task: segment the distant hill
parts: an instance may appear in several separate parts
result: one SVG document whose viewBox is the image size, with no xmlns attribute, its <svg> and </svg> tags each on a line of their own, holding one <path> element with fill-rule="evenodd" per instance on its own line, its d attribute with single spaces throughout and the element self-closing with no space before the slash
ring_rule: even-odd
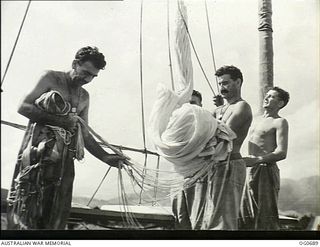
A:
<svg viewBox="0 0 320 247">
<path fill-rule="evenodd" d="M 118 197 L 114 197 L 114 198 L 107 200 L 93 199 L 89 206 L 92 208 L 97 206 L 99 207 L 103 205 L 117 205 L 121 204 Z M 170 199 L 167 195 L 169 194 L 169 189 L 168 192 L 157 192 L 157 202 L 162 206 L 170 206 L 171 204 Z M 142 193 L 142 197 L 141 204 L 146 205 L 150 205 L 155 202 L 154 201 L 155 196 L 154 195 L 154 191 L 148 191 Z M 128 205 L 138 205 L 140 201 L 140 199 L 139 194 L 133 193 L 131 193 L 126 195 L 128 203 Z M 82 197 L 76 196 L 78 197 L 73 197 L 73 203 L 81 204 L 83 205 L 87 205 L 90 199 L 86 197 Z"/>
<path fill-rule="evenodd" d="M 281 179 L 281 185 L 279 197 L 279 210 L 286 215 L 295 215 L 300 216 L 307 214 L 320 215 L 320 176 L 310 176 L 312 177 L 303 178 L 298 180 L 288 179 Z M 116 205 L 120 203 L 118 196 L 109 200 L 97 199 L 93 199 L 89 207 L 99 207 L 103 205 Z M 128 203 L 130 205 L 135 205 L 139 204 L 139 195 L 132 193 L 127 195 Z M 143 194 L 142 204 L 149 204 L 144 201 L 153 202 L 154 194 L 153 190 Z M 73 203 L 84 205 L 87 205 L 90 199 L 86 197 L 73 197 Z M 1 200 L 2 212 L 5 212 L 5 200 L 7 196 L 8 190 L 4 189 L 1 189 Z M 157 199 L 166 198 L 166 195 L 170 192 L 157 191 Z M 169 197 L 168 199 L 158 201 L 163 206 L 169 206 L 171 205 Z"/>
<path fill-rule="evenodd" d="M 303 178 L 298 180 L 288 179 L 281 179 L 281 185 L 279 197 L 279 210 L 287 215 L 294 215 L 301 216 L 307 214 L 320 215 L 320 176 L 310 176 L 312 177 Z M 105 205 L 115 205 L 119 204 L 119 199 L 120 198 L 116 197 L 109 200 L 103 200 L 95 199 L 91 202 L 90 207 L 100 206 Z M 139 195 L 132 193 L 127 195 L 128 203 L 130 205 L 137 205 L 139 202 Z M 87 205 L 89 198 L 79 197 L 74 197 L 72 202 L 78 203 L 83 205 Z M 148 201 L 153 201 L 149 198 L 154 198 L 153 190 L 147 193 L 143 193 L 143 198 Z M 165 200 L 159 200 L 159 203 L 163 206 L 170 206 L 171 204 L 169 197 Z M 169 192 L 157 192 L 157 198 L 165 198 Z M 148 204 L 143 201 L 142 199 L 142 204 Z"/>
<path fill-rule="evenodd" d="M 279 199 L 279 209 L 282 211 L 295 211 L 300 214 L 307 214 L 320 215 L 320 176 L 310 176 L 312 177 L 303 178 L 298 180 L 286 179 L 281 179 L 281 185 Z"/>
</svg>

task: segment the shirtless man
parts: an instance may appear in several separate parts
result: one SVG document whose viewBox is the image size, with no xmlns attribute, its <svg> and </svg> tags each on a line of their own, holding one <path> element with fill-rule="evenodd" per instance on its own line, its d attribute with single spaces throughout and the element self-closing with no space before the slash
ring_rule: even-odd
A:
<svg viewBox="0 0 320 247">
<path fill-rule="evenodd" d="M 289 93 L 278 87 L 274 87 L 267 92 L 263 102 L 264 114 L 255 121 L 249 135 L 250 136 L 248 149 L 250 157 L 244 158 L 248 167 L 252 167 L 250 173 L 249 188 L 253 196 L 254 222 L 254 229 L 261 230 L 275 230 L 279 229 L 278 216 L 278 209 L 277 205 L 280 182 L 279 170 L 277 166 L 276 162 L 286 158 L 288 145 L 288 124 L 287 120 L 279 116 L 278 112 L 289 102 Z"/>
<path fill-rule="evenodd" d="M 252 114 L 251 109 L 248 103 L 241 98 L 241 88 L 243 81 L 243 77 L 241 71 L 234 66 L 224 66 L 217 70 L 215 75 L 218 77 L 218 83 L 221 95 L 214 97 L 214 102 L 217 107 L 214 113 L 214 117 L 228 125 L 234 131 L 237 136 L 233 143 L 233 149 L 230 156 L 230 162 L 225 161 L 213 166 L 212 174 L 209 177 L 210 196 L 213 204 L 207 203 L 206 214 L 204 217 L 204 229 L 231 230 L 238 230 L 238 221 L 240 209 L 241 196 L 245 182 L 246 172 L 246 165 L 241 156 L 240 151 L 241 146 L 246 136 L 252 121 Z M 224 98 L 225 104 L 222 103 Z M 211 210 L 207 209 L 211 207 Z"/>
<path fill-rule="evenodd" d="M 180 230 L 199 230 L 201 229 L 203 213 L 203 205 L 205 204 L 206 194 L 206 187 L 205 179 L 199 179 L 193 186 L 184 189 L 172 199 L 172 209 L 175 219 L 175 229 Z M 193 90 L 190 102 L 188 103 L 202 107 L 202 96 L 200 92 L 196 90 Z"/>
<path fill-rule="evenodd" d="M 94 156 L 111 166 L 118 167 L 123 158 L 117 155 L 107 153 L 95 140 L 86 128 L 82 126 L 81 130 L 77 128 L 78 124 L 78 115 L 88 124 L 89 94 L 82 86 L 92 81 L 106 65 L 103 54 L 95 47 L 88 46 L 80 49 L 76 54 L 72 64 L 72 70 L 68 72 L 54 71 L 48 71 L 42 76 L 35 87 L 24 99 L 18 110 L 19 113 L 29 119 L 27 130 L 18 156 L 8 200 L 8 225 L 9 229 L 64 229 L 70 212 L 72 196 L 72 189 L 74 177 L 74 158 L 76 158 L 76 151 L 78 131 L 82 132 L 83 139 L 85 148 Z M 69 110 L 63 114 L 53 114 L 39 107 L 36 103 L 40 96 L 56 90 L 66 103 L 70 105 Z M 56 100 L 56 106 L 63 102 Z"/>
</svg>

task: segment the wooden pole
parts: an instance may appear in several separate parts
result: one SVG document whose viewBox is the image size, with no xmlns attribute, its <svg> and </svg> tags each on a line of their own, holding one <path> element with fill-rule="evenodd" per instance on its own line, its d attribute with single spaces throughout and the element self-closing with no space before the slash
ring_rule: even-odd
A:
<svg viewBox="0 0 320 247">
<path fill-rule="evenodd" d="M 264 96 L 266 92 L 269 88 L 273 86 L 273 40 L 272 31 L 273 33 L 272 26 L 272 0 L 259 0 L 259 24 L 258 28 L 259 32 L 259 50 L 260 48 L 259 57 L 259 80 L 260 84 L 259 97 L 259 110 L 261 114 L 263 111 L 262 105 Z"/>
</svg>

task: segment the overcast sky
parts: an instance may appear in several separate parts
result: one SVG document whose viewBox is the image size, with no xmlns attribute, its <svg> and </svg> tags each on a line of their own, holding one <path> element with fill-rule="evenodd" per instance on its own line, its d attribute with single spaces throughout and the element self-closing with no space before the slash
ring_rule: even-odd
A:
<svg viewBox="0 0 320 247">
<path fill-rule="evenodd" d="M 107 66 L 91 84 L 85 86 L 91 96 L 89 122 L 92 128 L 111 143 L 139 148 L 143 148 L 141 125 L 139 43 L 140 0 L 122 1 L 36 1 L 32 2 L 10 67 L 2 88 L 1 101 L 1 119 L 27 125 L 27 119 L 17 113 L 17 108 L 21 100 L 33 87 L 45 69 L 69 70 L 75 53 L 80 48 L 87 45 L 97 46 L 106 56 Z M 282 178 L 296 179 L 319 174 L 319 5 L 319 0 L 282 0 L 273 2 L 274 56 L 274 84 L 289 91 L 291 98 L 290 103 L 279 113 L 289 121 L 289 150 L 287 159 L 279 163 Z M 258 0 L 207 0 L 212 35 L 217 66 L 232 64 L 240 68 L 244 76 L 242 95 L 256 114 L 258 107 L 258 13 Z M 143 16 L 143 75 L 145 114 L 147 120 L 156 95 L 155 87 L 159 83 L 163 83 L 170 87 L 170 74 L 168 56 L 167 29 L 167 0 L 144 1 Z M 188 10 L 189 28 L 194 44 L 204 68 L 215 90 L 214 74 L 207 26 L 206 22 L 204 1 L 185 1 Z M 1 1 L 1 78 L 7 63 L 27 5 L 27 1 Z M 23 131 L 1 125 L 1 187 L 8 188 L 12 177 L 16 157 L 23 135 Z M 75 195 L 91 196 L 106 170 L 107 166 L 86 153 L 85 163 L 76 165 Z M 193 55 L 193 61 L 195 88 L 203 93 L 204 107 L 212 112 L 214 108 L 211 100 L 213 96 Z M 112 171 L 97 196 L 104 199 L 116 196 L 116 171 Z M 176 14 L 173 7 L 175 1 L 170 1 L 170 17 L 172 21 Z M 142 156 L 131 154 L 137 161 L 142 161 Z M 152 144 L 147 140 L 147 147 L 153 151 Z M 246 144 L 241 152 L 246 155 Z M 174 29 L 173 20 L 169 28 Z M 150 163 L 154 164 L 152 157 Z"/>
</svg>

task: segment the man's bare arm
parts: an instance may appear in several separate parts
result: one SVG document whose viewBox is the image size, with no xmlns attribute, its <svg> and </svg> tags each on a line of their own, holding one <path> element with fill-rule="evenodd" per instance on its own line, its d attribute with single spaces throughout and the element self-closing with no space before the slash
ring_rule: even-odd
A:
<svg viewBox="0 0 320 247">
<path fill-rule="evenodd" d="M 125 159 L 115 154 L 110 154 L 104 150 L 89 132 L 89 130 L 83 126 L 82 127 L 82 132 L 84 140 L 85 148 L 94 156 L 103 162 L 104 162 L 111 166 L 118 167 L 120 161 Z M 79 115 L 88 125 L 88 118 L 89 100 L 89 96 L 88 94 L 86 95 L 87 99 L 87 103 L 85 107 Z"/>
<path fill-rule="evenodd" d="M 67 116 L 57 116 L 46 112 L 37 107 L 34 103 L 42 94 L 51 90 L 54 78 L 50 75 L 50 71 L 41 78 L 33 90 L 26 96 L 21 104 L 18 109 L 18 113 L 26 117 L 32 121 L 32 122 L 36 122 L 44 124 L 49 124 L 62 127 L 67 129 L 74 126 L 71 118 Z"/>
<path fill-rule="evenodd" d="M 241 130 L 245 124 L 248 124 L 248 120 L 250 122 L 248 127 L 249 127 L 252 121 L 252 112 L 250 106 L 245 102 L 240 102 L 234 109 L 231 116 L 229 118 L 226 123 L 238 136 L 239 134 L 239 130 Z"/>
</svg>

